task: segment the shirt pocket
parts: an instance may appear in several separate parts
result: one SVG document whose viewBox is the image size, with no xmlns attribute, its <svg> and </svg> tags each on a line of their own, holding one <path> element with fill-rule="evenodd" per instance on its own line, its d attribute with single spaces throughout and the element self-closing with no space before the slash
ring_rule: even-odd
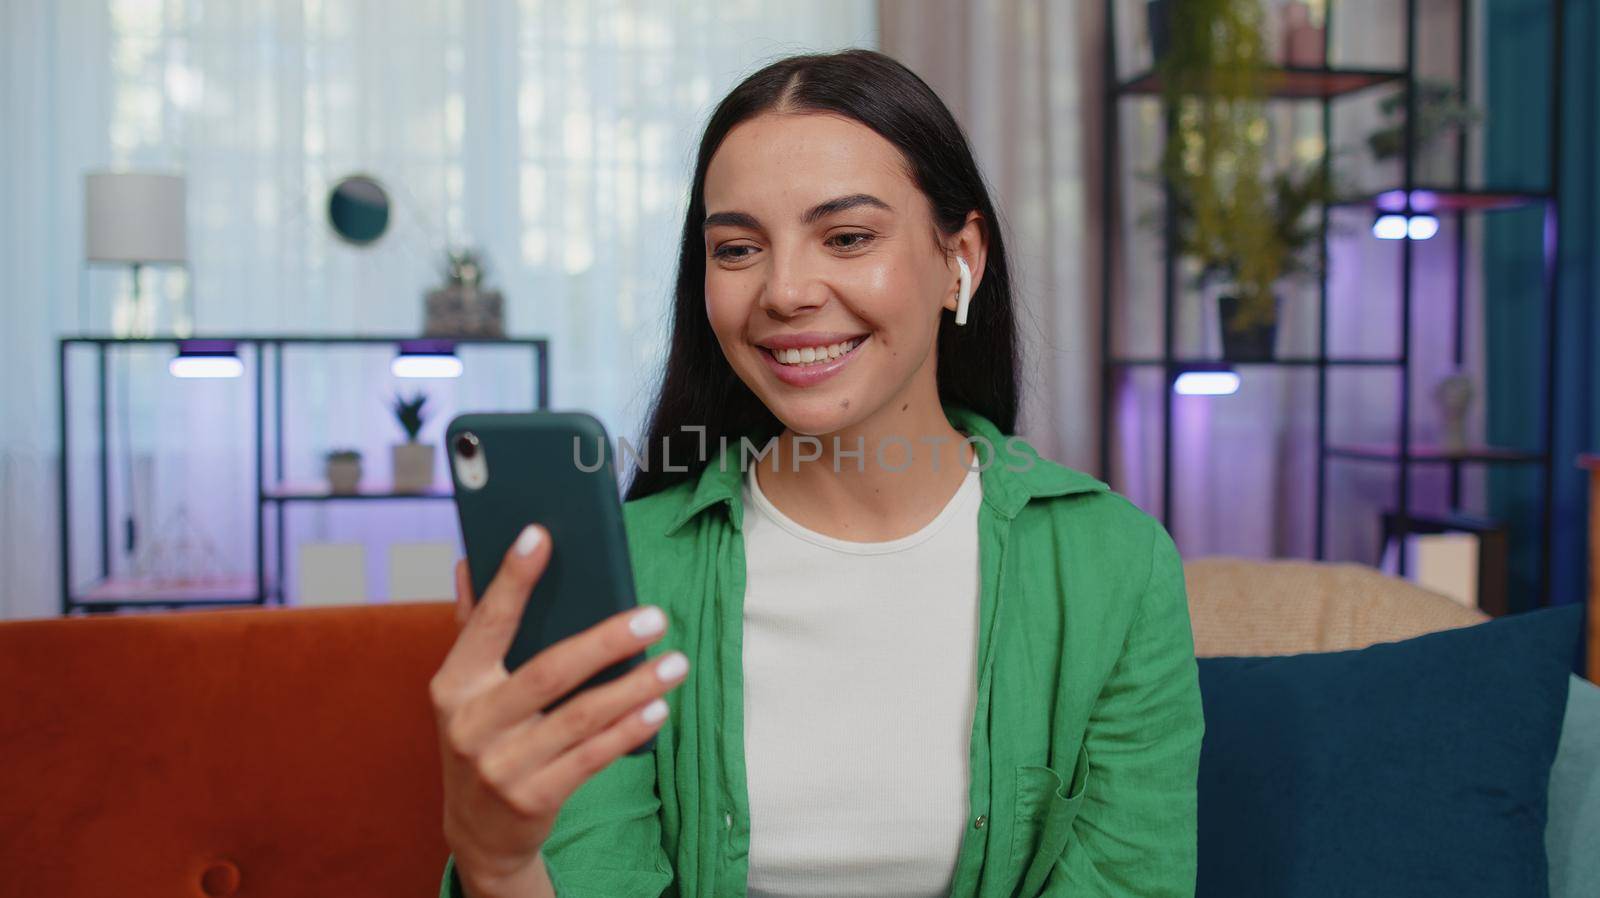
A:
<svg viewBox="0 0 1600 898">
<path fill-rule="evenodd" d="M 1068 841 L 1072 826 L 1083 800 L 1089 767 L 1086 748 L 1080 746 L 1070 777 L 1064 777 L 1052 767 L 1037 765 L 1017 765 L 1016 770 L 1016 803 L 1010 857 L 1012 870 L 1025 869 L 1020 894 L 1026 896 L 1036 895 Z"/>
</svg>

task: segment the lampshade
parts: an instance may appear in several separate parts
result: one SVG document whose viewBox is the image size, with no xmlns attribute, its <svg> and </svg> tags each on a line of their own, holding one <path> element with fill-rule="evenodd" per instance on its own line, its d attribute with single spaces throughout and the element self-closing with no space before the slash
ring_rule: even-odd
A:
<svg viewBox="0 0 1600 898">
<path fill-rule="evenodd" d="M 186 259 L 185 180 L 179 175 L 130 172 L 102 172 L 85 174 L 85 257 L 90 262 L 135 263 L 183 263 Z"/>
</svg>

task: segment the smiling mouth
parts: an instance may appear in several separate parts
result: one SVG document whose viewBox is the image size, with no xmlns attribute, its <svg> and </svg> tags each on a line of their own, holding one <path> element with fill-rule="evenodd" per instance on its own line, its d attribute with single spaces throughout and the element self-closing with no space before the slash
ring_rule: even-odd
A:
<svg viewBox="0 0 1600 898">
<path fill-rule="evenodd" d="M 865 335 L 837 343 L 799 349 L 773 349 L 766 347 L 757 347 L 772 357 L 780 365 L 799 368 L 828 363 L 848 354 L 866 340 L 868 336 Z"/>
</svg>

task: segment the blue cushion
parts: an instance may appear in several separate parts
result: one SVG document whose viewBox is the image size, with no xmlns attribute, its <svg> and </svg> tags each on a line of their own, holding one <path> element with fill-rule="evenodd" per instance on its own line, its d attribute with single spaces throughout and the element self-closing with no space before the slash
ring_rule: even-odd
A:
<svg viewBox="0 0 1600 898">
<path fill-rule="evenodd" d="M 1545 898 L 1550 892 L 1545 839 L 1549 781 L 1577 653 L 1582 608 L 1569 606 L 1517 614 L 1476 625 L 1352 651 L 1269 657 L 1199 659 L 1206 725 L 1198 787 L 1199 851 L 1198 897 L 1378 895 Z"/>
<path fill-rule="evenodd" d="M 1549 816 L 1546 839 L 1552 898 L 1594 898 L 1600 883 L 1600 686 L 1573 676 L 1563 729 L 1550 777 Z"/>
</svg>

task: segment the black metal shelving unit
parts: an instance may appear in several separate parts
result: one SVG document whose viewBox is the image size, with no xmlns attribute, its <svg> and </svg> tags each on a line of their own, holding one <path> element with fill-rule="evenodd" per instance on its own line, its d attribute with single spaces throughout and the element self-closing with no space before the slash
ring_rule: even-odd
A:
<svg viewBox="0 0 1600 898">
<path fill-rule="evenodd" d="M 544 338 L 491 338 L 343 335 L 275 335 L 180 337 L 164 336 L 147 337 L 75 336 L 58 340 L 58 506 L 62 614 L 112 612 L 127 609 L 172 609 L 195 606 L 218 607 L 284 603 L 285 507 L 299 503 L 368 503 L 450 501 L 453 493 L 446 489 L 410 492 L 363 491 L 352 494 L 333 494 L 319 487 L 300 487 L 284 483 L 284 351 L 296 347 L 400 347 L 423 339 L 456 347 L 503 348 L 531 353 L 534 409 L 547 409 L 549 404 L 548 341 Z M 173 352 L 190 339 L 234 343 L 252 375 L 253 455 L 255 490 L 254 572 L 178 589 L 113 576 L 110 483 L 111 448 L 109 403 L 112 355 L 120 349 L 170 348 Z M 75 350 L 93 353 L 97 383 L 96 442 L 98 474 L 99 578 L 80 587 L 74 584 L 71 502 L 70 368 Z M 274 512 L 275 549 L 270 579 L 266 543 L 268 511 Z M 272 383 L 270 410 L 265 387 Z M 270 456 L 273 475 L 267 475 Z"/>
<path fill-rule="evenodd" d="M 1110 483 L 1114 395 L 1124 370 L 1148 365 L 1163 369 L 1161 519 L 1170 530 L 1173 520 L 1173 386 L 1184 371 L 1225 362 L 1239 368 L 1305 366 L 1316 368 L 1317 415 L 1314 558 L 1327 558 L 1327 471 L 1330 461 L 1397 466 L 1395 509 L 1399 574 L 1407 574 L 1406 536 L 1413 513 L 1411 471 L 1417 465 L 1448 465 L 1450 506 L 1460 506 L 1464 465 L 1534 466 L 1542 474 L 1542 531 L 1539 537 L 1539 603 L 1549 603 L 1551 534 L 1554 508 L 1554 444 L 1559 217 L 1563 3 L 1548 0 L 1552 35 L 1549 59 L 1552 99 L 1549 117 L 1549 170 L 1545 191 L 1483 189 L 1467 184 L 1467 134 L 1458 133 L 1453 184 L 1419 184 L 1416 169 L 1418 0 L 1405 0 L 1404 64 L 1398 69 L 1277 67 L 1268 72 L 1266 91 L 1269 102 L 1313 103 L 1320 105 L 1323 174 L 1331 174 L 1333 104 L 1340 99 L 1385 85 L 1401 85 L 1405 99 L 1401 182 L 1390 189 L 1350 198 L 1333 206 L 1379 209 L 1380 197 L 1402 190 L 1403 214 L 1422 211 L 1453 218 L 1455 226 L 1453 359 L 1459 367 L 1464 358 L 1465 218 L 1509 209 L 1542 208 L 1545 239 L 1542 277 L 1544 326 L 1543 448 L 1533 451 L 1484 446 L 1456 454 L 1413 444 L 1411 396 L 1413 374 L 1413 240 L 1401 239 L 1400 356 L 1385 358 L 1341 358 L 1328 355 L 1328 207 L 1320 211 L 1322 269 L 1317 292 L 1317 355 L 1251 361 L 1177 356 L 1174 325 L 1178 287 L 1178 258 L 1171 248 L 1176 230 L 1170 184 L 1164 185 L 1165 227 L 1162 355 L 1156 358 L 1119 357 L 1113 339 L 1115 221 L 1119 221 L 1117 180 L 1118 136 L 1121 108 L 1131 99 L 1160 99 L 1163 85 L 1155 68 L 1125 79 L 1117 66 L 1117 0 L 1104 0 L 1105 41 L 1102 137 L 1101 371 L 1099 475 Z M 1377 367 L 1398 372 L 1401 392 L 1397 443 L 1383 446 L 1330 444 L 1328 436 L 1329 370 L 1359 366 Z M 1458 0 L 1458 87 L 1464 100 L 1470 99 L 1472 52 L 1472 4 Z M 1329 61 L 1336 0 L 1326 0 L 1322 58 Z M 1429 194 L 1431 209 L 1413 208 L 1413 197 Z M 1171 109 L 1163 109 L 1168 134 L 1175 124 Z M 1423 301 L 1440 299 L 1431 290 Z"/>
</svg>

